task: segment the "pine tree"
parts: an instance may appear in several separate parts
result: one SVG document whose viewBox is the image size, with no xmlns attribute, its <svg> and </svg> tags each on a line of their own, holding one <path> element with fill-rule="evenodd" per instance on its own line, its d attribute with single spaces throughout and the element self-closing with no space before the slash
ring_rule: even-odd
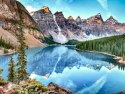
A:
<svg viewBox="0 0 125 94">
<path fill-rule="evenodd" d="M 123 57 L 122 55 L 123 58 L 123 61 L 125 61 L 125 55 L 123 53 Z"/>
<path fill-rule="evenodd" d="M 18 29 L 19 33 L 18 31 L 18 38 L 20 45 L 18 50 L 19 54 L 18 57 L 17 70 L 17 75 L 18 83 L 21 81 L 26 80 L 28 76 L 28 74 L 26 70 L 26 66 L 27 64 L 25 52 L 26 47 L 24 34 L 23 30 L 23 26 L 22 23 L 21 23 Z"/>
<path fill-rule="evenodd" d="M 19 52 L 18 57 L 17 67 L 16 76 L 17 82 L 18 84 L 22 81 L 26 80 L 28 78 L 28 74 L 26 70 L 26 66 L 27 64 L 25 52 L 26 47 L 24 33 L 23 29 L 25 25 L 24 26 L 23 19 L 24 19 L 22 15 L 23 15 L 21 11 L 19 11 L 20 15 L 19 13 L 20 17 L 20 19 L 18 23 L 18 27 L 17 25 L 18 29 L 18 33 L 17 34 L 18 40 L 20 44 L 18 50 L 18 54 Z"/>
<path fill-rule="evenodd" d="M 2 78 L 1 74 L 3 70 L 3 69 L 0 68 L 0 78 Z"/>
<path fill-rule="evenodd" d="M 15 81 L 15 68 L 13 67 L 15 67 L 13 58 L 11 56 L 10 61 L 8 70 L 9 72 L 8 77 L 8 81 L 13 82 Z"/>
<path fill-rule="evenodd" d="M 76 47 L 79 49 L 84 50 L 92 50 L 104 52 L 110 53 L 118 56 L 122 56 L 124 61 L 125 59 L 125 34 L 122 35 L 116 36 L 115 36 L 104 38 L 92 40 L 79 43 Z"/>
</svg>

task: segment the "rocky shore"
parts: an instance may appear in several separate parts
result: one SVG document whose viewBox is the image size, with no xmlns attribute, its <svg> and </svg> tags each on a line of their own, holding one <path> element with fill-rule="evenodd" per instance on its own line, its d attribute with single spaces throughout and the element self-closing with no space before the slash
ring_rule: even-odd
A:
<svg viewBox="0 0 125 94">
<path fill-rule="evenodd" d="M 2 86 L 0 86 L 0 94 L 72 94 L 72 93 L 71 91 L 56 84 L 52 82 L 47 85 L 49 86 L 45 86 L 35 80 L 29 79 L 27 81 L 23 81 L 18 85 L 13 83 L 9 83 L 11 82 L 5 84 Z"/>
</svg>

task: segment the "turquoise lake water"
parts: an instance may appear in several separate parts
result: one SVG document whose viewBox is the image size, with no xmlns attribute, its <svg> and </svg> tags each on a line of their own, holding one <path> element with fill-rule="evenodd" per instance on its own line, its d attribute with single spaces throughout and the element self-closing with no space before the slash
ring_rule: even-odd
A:
<svg viewBox="0 0 125 94">
<path fill-rule="evenodd" d="M 124 66 L 116 63 L 112 56 L 105 55 L 100 53 L 90 52 L 79 52 L 75 50 L 73 46 L 66 46 L 60 45 L 58 46 L 51 46 L 35 48 L 30 49 L 26 51 L 28 64 L 27 65 L 27 70 L 30 75 L 30 77 L 37 80 L 41 82 L 45 85 L 48 85 L 48 83 L 53 82 L 61 86 L 65 87 L 69 89 L 74 93 L 72 94 L 116 94 L 122 91 L 125 91 L 125 75 Z M 8 63 L 10 59 L 10 58 L 9 54 L 8 56 L 0 56 L 0 67 L 4 69 L 2 76 L 6 79 L 7 79 L 8 69 Z M 16 53 L 13 57 L 15 61 L 16 63 L 17 61 L 17 55 Z"/>
</svg>

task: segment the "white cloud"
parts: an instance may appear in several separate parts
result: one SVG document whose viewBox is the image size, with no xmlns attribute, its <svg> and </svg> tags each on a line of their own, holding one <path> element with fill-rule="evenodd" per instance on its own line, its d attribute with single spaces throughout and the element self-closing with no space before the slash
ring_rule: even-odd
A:
<svg viewBox="0 0 125 94">
<path fill-rule="evenodd" d="M 107 0 L 97 0 L 102 7 L 106 10 L 108 10 L 108 7 Z"/>
<path fill-rule="evenodd" d="M 29 12 L 30 13 L 34 11 L 36 11 L 36 9 L 31 6 L 27 5 L 29 6 L 26 6 L 26 8 Z"/>
</svg>

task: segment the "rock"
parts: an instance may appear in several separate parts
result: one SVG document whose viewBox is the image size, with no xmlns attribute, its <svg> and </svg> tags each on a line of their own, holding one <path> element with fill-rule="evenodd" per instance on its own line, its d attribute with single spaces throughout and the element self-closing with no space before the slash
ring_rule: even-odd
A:
<svg viewBox="0 0 125 94">
<path fill-rule="evenodd" d="M 53 14 L 52 13 L 49 9 L 48 7 L 47 7 L 43 7 L 43 8 L 33 13 L 32 17 L 33 17 L 36 22 L 39 25 L 41 32 L 45 35 L 43 36 L 50 37 L 52 36 L 54 41 L 58 43 L 59 43 L 63 44 L 67 42 L 71 39 L 81 39 L 78 37 L 83 37 L 83 35 L 81 31 L 80 32 L 81 28 L 76 24 L 75 20 L 73 20 L 72 16 L 71 19 L 66 19 L 63 14 L 62 12 L 55 12 L 57 13 Z M 47 10 L 49 11 L 45 12 L 45 9 L 46 8 L 46 10 Z"/>
<path fill-rule="evenodd" d="M 31 17 L 29 13 L 25 8 L 19 1 L 15 0 L 0 0 L 0 33 L 3 33 L 4 32 L 3 31 L 7 31 L 5 32 L 4 33 L 4 35 L 2 35 L 0 34 L 0 38 L 1 37 L 5 40 L 9 42 L 15 46 L 18 46 L 19 42 L 18 44 L 18 38 L 17 40 L 16 33 L 18 32 L 17 29 L 17 24 L 19 24 L 19 20 L 22 19 L 25 26 L 24 28 L 24 32 L 28 33 L 27 35 L 29 34 L 31 39 L 35 41 L 32 42 L 32 45 L 35 47 L 44 45 L 39 41 L 42 39 L 43 39 L 43 34 L 40 32 L 39 31 L 37 27 L 38 27 L 36 23 L 32 17 Z M 31 44 L 26 42 L 29 47 L 33 47 L 29 45 L 31 45 Z M 23 15 L 22 17 L 21 19 L 21 15 Z M 8 35 L 9 37 L 9 38 L 7 37 Z M 23 14 L 20 14 L 21 13 Z"/>
<path fill-rule="evenodd" d="M 82 22 L 82 20 L 80 16 L 79 15 L 76 19 L 76 22 Z"/>
<path fill-rule="evenodd" d="M 87 19 L 87 23 L 90 24 L 95 23 L 99 24 L 97 23 L 103 23 L 103 21 L 102 17 L 100 13 L 98 13 L 98 14 Z"/>
<path fill-rule="evenodd" d="M 70 16 L 69 15 L 68 20 L 74 20 L 72 16 Z"/>
<path fill-rule="evenodd" d="M 117 24 L 119 22 L 117 20 L 112 17 L 114 16 L 110 16 L 105 22 L 105 24 L 112 25 Z"/>
<path fill-rule="evenodd" d="M 51 91 L 56 92 L 53 94 L 71 94 L 73 93 L 69 90 L 58 85 L 52 82 L 48 84 L 48 88 L 49 87 Z"/>
<path fill-rule="evenodd" d="M 70 16 L 67 18 L 65 18 L 62 12 L 57 12 L 54 14 L 52 14 L 52 13 L 48 7 L 43 7 L 42 9 L 37 11 L 33 13 L 33 17 L 36 22 L 39 26 L 41 31 L 44 35 L 45 36 L 49 37 L 52 36 L 54 41 L 60 43 L 61 43 L 63 42 L 61 41 L 62 40 L 68 40 L 63 43 L 67 42 L 67 41 L 71 40 L 77 40 L 82 41 L 89 40 L 93 39 L 100 38 L 104 37 L 117 35 L 125 33 L 125 24 L 122 24 L 118 22 L 112 17 L 111 17 L 105 21 L 103 19 L 100 13 L 87 19 L 82 19 L 80 18 L 82 17 L 78 16 L 75 21 L 74 18 L 71 16 Z M 63 38 L 59 36 L 59 33 L 62 37 L 63 35 Z M 58 38 L 62 39 L 60 40 Z"/>
</svg>

